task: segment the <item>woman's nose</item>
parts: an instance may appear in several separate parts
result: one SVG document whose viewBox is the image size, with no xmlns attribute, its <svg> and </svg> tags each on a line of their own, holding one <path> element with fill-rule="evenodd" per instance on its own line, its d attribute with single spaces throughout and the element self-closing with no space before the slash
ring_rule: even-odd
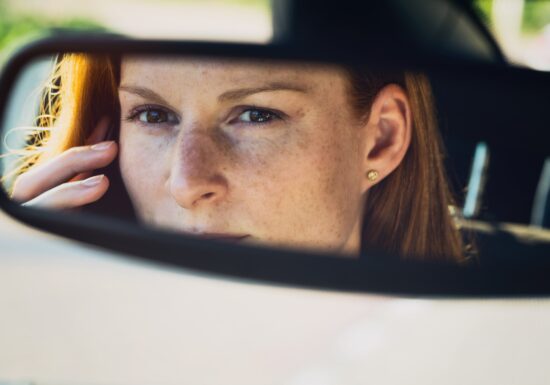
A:
<svg viewBox="0 0 550 385">
<path fill-rule="evenodd" d="M 191 209 L 206 205 L 218 203 L 226 197 L 228 190 L 228 185 L 227 180 L 220 172 L 220 152 L 210 138 L 203 134 L 192 134 L 182 140 L 178 145 L 177 153 L 173 161 L 170 178 L 170 193 L 179 205 L 187 209 Z"/>
</svg>

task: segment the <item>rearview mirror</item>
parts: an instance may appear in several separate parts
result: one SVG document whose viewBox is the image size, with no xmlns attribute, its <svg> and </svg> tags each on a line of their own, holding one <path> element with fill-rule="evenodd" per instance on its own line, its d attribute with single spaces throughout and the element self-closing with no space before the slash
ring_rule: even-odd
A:
<svg viewBox="0 0 550 385">
<path fill-rule="evenodd" d="M 326 57 L 267 47 L 172 43 L 145 43 L 108 39 L 99 42 L 54 44 L 46 42 L 29 49 L 13 61 L 3 80 L 2 97 L 2 205 L 8 212 L 38 227 L 153 260 L 216 273 L 302 285 L 411 294 L 524 293 L 541 289 L 541 283 L 516 276 L 514 283 L 502 286 L 502 276 L 545 264 L 550 244 L 550 170 L 547 145 L 541 140 L 546 124 L 544 110 L 548 96 L 542 85 L 550 82 L 547 75 L 468 63 L 383 63 L 372 58 Z M 402 281 L 383 281 L 391 272 Z"/>
</svg>

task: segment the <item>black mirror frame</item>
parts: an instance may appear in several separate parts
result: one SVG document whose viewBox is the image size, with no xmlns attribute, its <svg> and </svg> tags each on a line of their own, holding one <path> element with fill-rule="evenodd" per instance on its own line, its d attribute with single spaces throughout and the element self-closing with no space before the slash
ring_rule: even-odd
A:
<svg viewBox="0 0 550 385">
<path fill-rule="evenodd" d="M 4 191 L 0 188 L 0 207 L 12 217 L 38 229 L 119 253 L 124 256 L 158 264 L 185 269 L 190 272 L 212 275 L 216 277 L 307 288 L 415 297 L 520 297 L 546 296 L 550 295 L 550 260 L 522 265 L 472 266 L 464 267 L 422 262 L 400 262 L 390 256 L 386 259 L 382 256 L 355 260 L 305 253 L 201 241 L 190 237 L 148 229 L 124 222 L 81 213 L 77 216 L 67 212 L 58 213 L 21 206 L 11 201 Z M 374 60 L 376 54 L 358 56 L 357 52 L 344 49 L 340 52 L 311 50 L 296 46 L 239 44 L 169 41 L 135 40 L 111 36 L 92 35 L 72 37 L 51 37 L 34 43 L 24 48 L 8 62 L 0 80 L 0 119 L 3 118 L 10 91 L 20 69 L 31 60 L 40 56 L 61 52 L 113 53 L 199 55 L 213 57 L 230 57 L 285 60 L 301 60 L 356 64 Z M 494 65 L 418 54 L 401 58 L 408 68 L 466 68 L 490 72 L 511 70 Z M 523 70 L 514 70 L 549 81 L 550 77 Z M 385 62 L 376 61 L 377 65 L 392 66 L 396 58 L 388 58 Z"/>
</svg>

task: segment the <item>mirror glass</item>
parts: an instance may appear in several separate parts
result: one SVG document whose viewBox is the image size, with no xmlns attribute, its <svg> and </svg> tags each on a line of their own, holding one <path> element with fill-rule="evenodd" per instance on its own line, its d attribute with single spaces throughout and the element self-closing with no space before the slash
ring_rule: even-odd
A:
<svg viewBox="0 0 550 385">
<path fill-rule="evenodd" d="M 311 251 L 352 258 L 379 250 L 397 258 L 464 263 L 492 258 L 491 251 L 504 244 L 493 242 L 492 234 L 505 231 L 514 241 L 547 242 L 550 223 L 550 150 L 536 137 L 547 125 L 540 98 L 518 92 L 518 84 L 481 76 L 439 72 L 391 71 L 317 63 L 180 56 L 116 56 L 68 53 L 36 59 L 23 68 L 14 85 L 2 121 L 2 184 L 10 198 L 26 207 L 65 211 L 77 215 L 88 213 L 213 241 Z"/>
</svg>

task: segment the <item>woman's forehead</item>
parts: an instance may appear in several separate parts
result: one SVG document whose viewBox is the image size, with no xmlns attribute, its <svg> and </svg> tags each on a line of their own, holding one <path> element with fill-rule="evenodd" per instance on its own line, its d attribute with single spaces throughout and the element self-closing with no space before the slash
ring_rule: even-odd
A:
<svg viewBox="0 0 550 385">
<path fill-rule="evenodd" d="M 135 79 L 181 76 L 199 76 L 203 80 L 209 77 L 222 78 L 238 81 L 255 80 L 265 80 L 265 76 L 271 79 L 302 81 L 318 81 L 323 79 L 328 80 L 342 75 L 343 71 L 335 66 L 323 65 L 312 63 L 301 63 L 263 60 L 259 61 L 211 58 L 151 56 L 126 56 L 122 58 L 121 69 L 122 78 L 137 78 Z"/>
</svg>

